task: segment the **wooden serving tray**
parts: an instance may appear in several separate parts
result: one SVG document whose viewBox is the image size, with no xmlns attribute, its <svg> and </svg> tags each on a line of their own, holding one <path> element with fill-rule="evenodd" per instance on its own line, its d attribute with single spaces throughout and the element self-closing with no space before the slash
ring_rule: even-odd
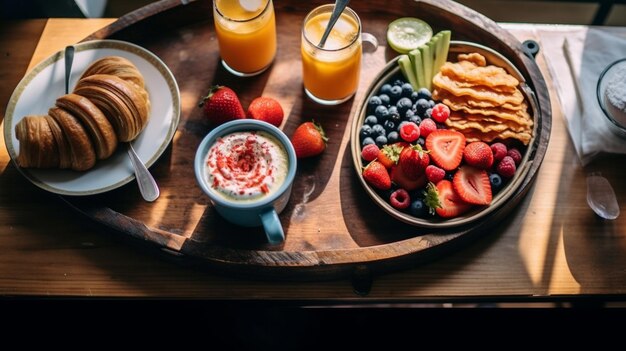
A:
<svg viewBox="0 0 626 351">
<path fill-rule="evenodd" d="M 308 99 L 302 89 L 300 51 L 300 27 L 307 12 L 326 1 L 275 1 L 279 47 L 273 66 L 261 75 L 250 78 L 238 78 L 226 72 L 220 64 L 218 47 L 213 25 L 211 1 L 185 1 L 163 0 L 130 13 L 85 39 L 118 39 L 136 43 L 158 55 L 171 69 L 180 87 L 182 110 L 180 123 L 171 145 L 151 169 L 161 189 L 161 196 L 154 204 L 142 201 L 135 182 L 108 193 L 89 197 L 62 197 L 70 206 L 110 231 L 135 239 L 144 246 L 160 249 L 186 261 L 211 266 L 218 272 L 235 273 L 266 279 L 329 279 L 356 273 L 362 275 L 400 269 L 443 254 L 485 234 L 515 207 L 529 190 L 545 155 L 551 128 L 550 100 L 545 82 L 535 61 L 522 52 L 521 43 L 491 20 L 459 4 L 448 0 L 394 1 L 357 0 L 350 5 L 360 16 L 364 31 L 374 34 L 380 42 L 378 50 L 364 53 L 360 85 L 355 98 L 337 107 L 321 106 Z M 534 118 L 537 124 L 536 151 L 530 158 L 533 162 L 527 176 L 511 199 L 487 218 L 463 227 L 436 231 L 430 231 L 407 225 L 387 215 L 365 193 L 353 168 L 349 145 L 350 124 L 368 87 L 386 63 L 397 55 L 386 46 L 387 23 L 402 16 L 414 16 L 426 20 L 435 30 L 451 29 L 453 39 L 471 41 L 490 47 L 507 57 L 522 73 L 537 96 L 541 115 Z M 278 99 L 285 110 L 286 121 L 281 128 L 290 136 L 300 123 L 314 119 L 323 125 L 329 138 L 328 148 L 321 156 L 300 161 L 290 201 L 280 218 L 286 233 L 286 241 L 277 247 L 266 244 L 262 228 L 244 228 L 231 225 L 217 214 L 195 181 L 193 162 L 197 146 L 210 129 L 197 103 L 213 84 L 226 85 L 236 90 L 245 109 L 253 98 L 264 95 Z"/>
</svg>

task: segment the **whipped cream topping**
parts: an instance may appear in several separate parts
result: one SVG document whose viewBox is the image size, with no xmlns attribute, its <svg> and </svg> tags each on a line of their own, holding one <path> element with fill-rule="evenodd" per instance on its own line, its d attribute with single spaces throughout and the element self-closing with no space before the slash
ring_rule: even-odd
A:
<svg viewBox="0 0 626 351">
<path fill-rule="evenodd" d="M 265 197 L 276 191 L 285 181 L 288 169 L 288 158 L 285 148 L 274 136 L 262 131 L 254 131 L 250 132 L 235 132 L 218 138 L 209 150 L 205 159 L 206 175 L 209 186 L 226 199 L 233 201 L 254 201 Z"/>
</svg>

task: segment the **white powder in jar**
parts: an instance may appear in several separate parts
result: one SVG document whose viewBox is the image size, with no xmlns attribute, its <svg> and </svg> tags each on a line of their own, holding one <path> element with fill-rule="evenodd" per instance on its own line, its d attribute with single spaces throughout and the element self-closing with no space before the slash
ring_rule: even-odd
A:
<svg viewBox="0 0 626 351">
<path fill-rule="evenodd" d="M 612 74 L 607 83 L 605 91 L 605 102 L 607 110 L 613 119 L 622 125 L 626 127 L 626 66 L 622 65 L 614 69 Z"/>
</svg>

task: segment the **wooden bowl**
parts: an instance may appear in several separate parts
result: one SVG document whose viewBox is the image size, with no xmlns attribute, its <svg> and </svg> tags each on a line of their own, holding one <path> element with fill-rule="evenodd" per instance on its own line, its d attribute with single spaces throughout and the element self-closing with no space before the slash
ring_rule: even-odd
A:
<svg viewBox="0 0 626 351">
<path fill-rule="evenodd" d="M 535 94 L 527 84 L 522 74 L 508 59 L 496 51 L 481 44 L 463 41 L 450 41 L 449 60 L 456 61 L 456 56 L 461 53 L 477 52 L 487 58 L 487 63 L 504 68 L 507 72 L 519 80 L 522 93 L 529 104 L 530 114 L 534 121 L 532 138 L 525 150 L 521 161 L 513 178 L 494 196 L 490 205 L 484 206 L 476 206 L 469 212 L 461 216 L 449 219 L 444 219 L 439 217 L 425 218 L 418 218 L 395 208 L 364 180 L 361 175 L 364 165 L 361 155 L 361 147 L 359 131 L 367 115 L 367 103 L 371 97 L 377 93 L 383 84 L 391 82 L 402 75 L 398 63 L 399 56 L 389 62 L 371 84 L 364 98 L 361 102 L 351 126 L 351 147 L 353 164 L 360 182 L 367 193 L 377 205 L 394 218 L 415 226 L 432 229 L 440 229 L 468 225 L 476 221 L 487 218 L 492 212 L 507 202 L 520 186 L 527 175 L 533 161 L 532 156 L 537 146 L 535 142 L 537 125 L 536 121 L 540 115 Z"/>
</svg>

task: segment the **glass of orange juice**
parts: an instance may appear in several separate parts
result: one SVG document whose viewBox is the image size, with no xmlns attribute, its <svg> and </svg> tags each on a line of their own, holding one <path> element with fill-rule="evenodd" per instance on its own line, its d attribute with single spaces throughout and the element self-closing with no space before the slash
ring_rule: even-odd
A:
<svg viewBox="0 0 626 351">
<path fill-rule="evenodd" d="M 259 74 L 266 70 L 271 65 L 277 50 L 275 16 L 272 0 L 213 0 L 214 22 L 223 66 L 230 72 L 238 76 L 251 76 Z"/>
<path fill-rule="evenodd" d="M 313 100 L 321 104 L 330 105 L 335 105 L 346 101 L 354 95 L 358 87 L 362 54 L 362 40 L 366 39 L 376 46 L 375 38 L 369 34 L 361 32 L 361 22 L 356 13 L 347 6 L 334 26 L 323 47 L 319 45 L 323 34 L 328 24 L 334 5 L 328 4 L 317 7 L 305 17 L 302 30 L 301 48 L 304 88 L 307 95 Z"/>
</svg>

